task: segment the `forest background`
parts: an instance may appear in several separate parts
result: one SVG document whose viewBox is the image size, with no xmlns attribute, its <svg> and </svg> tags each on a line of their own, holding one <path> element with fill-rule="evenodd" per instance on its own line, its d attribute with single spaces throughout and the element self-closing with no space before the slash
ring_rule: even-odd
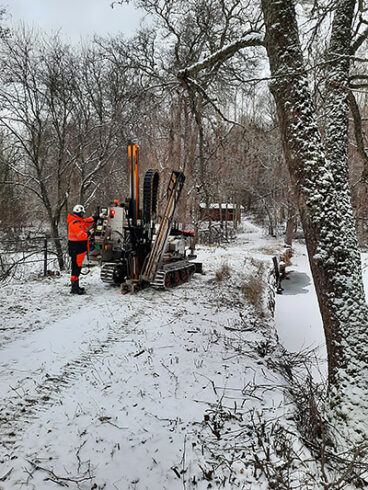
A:
<svg viewBox="0 0 368 490">
<path fill-rule="evenodd" d="M 216 73 L 205 73 L 198 89 L 194 84 L 189 91 L 177 77 L 179 70 L 196 62 L 237 38 L 243 13 L 239 8 L 242 2 L 219 2 L 206 8 L 199 2 L 170 6 L 170 2 L 147 2 L 151 22 L 128 41 L 122 36 L 96 38 L 84 46 L 67 45 L 59 35 L 50 36 L 27 28 L 12 30 L 4 28 L 1 43 L 1 91 L 0 220 L 2 230 L 12 234 L 12 228 L 41 227 L 49 230 L 55 238 L 65 234 L 66 215 L 76 202 L 83 202 L 91 213 L 97 205 L 124 198 L 128 194 L 127 179 L 126 144 L 129 138 L 139 143 L 142 169 L 159 168 L 165 180 L 172 168 L 184 170 L 187 180 L 179 216 L 182 221 L 199 225 L 199 204 L 235 204 L 253 212 L 271 235 L 283 233 L 285 224 L 295 230 L 297 211 L 283 155 L 274 101 L 268 90 L 268 66 L 263 53 L 255 48 L 224 63 Z M 361 241 L 366 239 L 364 199 L 365 182 L 358 183 L 363 161 L 351 144 L 354 194 Z M 318 95 L 324 82 L 322 70 L 310 70 Z M 362 94 L 358 101 L 364 111 L 366 97 Z"/>
</svg>

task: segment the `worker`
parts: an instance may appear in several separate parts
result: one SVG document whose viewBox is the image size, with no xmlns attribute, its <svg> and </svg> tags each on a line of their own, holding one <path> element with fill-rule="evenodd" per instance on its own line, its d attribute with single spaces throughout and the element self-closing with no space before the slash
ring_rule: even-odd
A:
<svg viewBox="0 0 368 490">
<path fill-rule="evenodd" d="M 95 219 L 94 217 L 84 218 L 85 210 L 81 204 L 76 204 L 73 209 L 73 212 L 68 214 L 67 220 L 68 226 L 68 251 L 71 258 L 72 265 L 71 274 L 71 293 L 80 295 L 85 294 L 85 289 L 79 286 L 79 278 L 82 268 L 82 264 L 86 254 L 89 249 L 88 231 L 87 229 L 94 223 Z"/>
</svg>

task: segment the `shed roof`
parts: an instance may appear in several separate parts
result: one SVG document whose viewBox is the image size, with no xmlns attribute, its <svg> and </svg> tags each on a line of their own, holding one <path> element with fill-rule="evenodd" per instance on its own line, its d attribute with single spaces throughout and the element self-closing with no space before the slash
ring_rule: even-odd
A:
<svg viewBox="0 0 368 490">
<path fill-rule="evenodd" d="M 232 203 L 222 203 L 221 206 L 222 209 L 233 209 L 237 206 Z M 209 205 L 209 209 L 219 209 L 220 205 L 218 203 L 214 203 Z M 200 203 L 199 205 L 201 209 L 206 209 L 206 204 L 204 203 Z M 244 209 L 244 207 L 240 205 L 240 209 Z"/>
</svg>

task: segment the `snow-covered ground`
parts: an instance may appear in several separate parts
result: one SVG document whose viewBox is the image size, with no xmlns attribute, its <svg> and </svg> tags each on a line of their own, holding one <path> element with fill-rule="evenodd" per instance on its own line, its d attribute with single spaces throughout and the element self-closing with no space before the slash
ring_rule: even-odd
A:
<svg viewBox="0 0 368 490">
<path fill-rule="evenodd" d="M 0 489 L 54 489 L 58 486 L 83 489 L 160 490 L 223 488 L 269 489 L 266 476 L 252 460 L 250 448 L 254 450 L 259 461 L 267 457 L 267 448 L 257 447 L 257 421 L 266 420 L 266 424 L 289 419 L 292 408 L 284 393 L 287 382 L 277 367 L 277 358 L 282 354 L 265 295 L 260 300 L 256 282 L 261 281 L 267 293 L 267 277 L 273 255 L 282 252 L 282 243 L 264 236 L 253 224 L 247 223 L 236 241 L 224 247 L 201 247 L 198 259 L 203 262 L 205 275 L 196 275 L 191 282 L 169 291 L 144 290 L 135 295 L 121 295 L 118 289 L 100 283 L 98 267 L 81 280 L 89 293 L 85 296 L 70 296 L 67 275 L 3 287 L 0 313 L 3 318 L 0 355 Z M 298 246 L 289 280 L 284 282 L 285 294 L 277 297 L 276 317 L 282 343 L 290 350 L 324 343 L 303 247 Z M 320 488 L 312 482 L 302 488 Z"/>
</svg>

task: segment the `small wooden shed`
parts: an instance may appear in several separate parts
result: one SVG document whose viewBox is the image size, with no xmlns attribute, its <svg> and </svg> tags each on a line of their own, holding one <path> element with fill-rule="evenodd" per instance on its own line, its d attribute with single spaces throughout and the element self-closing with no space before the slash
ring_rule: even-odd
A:
<svg viewBox="0 0 368 490">
<path fill-rule="evenodd" d="M 200 219 L 204 221 L 208 221 L 208 220 L 220 222 L 222 216 L 222 221 L 234 221 L 236 216 L 236 212 L 235 205 L 231 203 L 225 203 L 221 204 L 210 204 L 207 213 L 206 204 L 201 202 L 199 206 L 200 208 Z"/>
</svg>

